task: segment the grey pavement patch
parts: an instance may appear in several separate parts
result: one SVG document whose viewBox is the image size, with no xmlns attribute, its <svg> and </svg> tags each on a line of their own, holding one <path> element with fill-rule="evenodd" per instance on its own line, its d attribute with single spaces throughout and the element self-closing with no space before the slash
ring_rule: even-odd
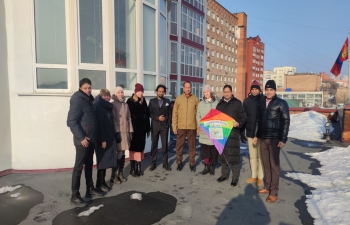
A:
<svg viewBox="0 0 350 225">
<path fill-rule="evenodd" d="M 145 224 L 153 224 L 160 221 L 165 216 L 174 212 L 176 207 L 177 199 L 170 195 L 164 193 L 158 192 L 144 193 L 136 191 L 128 191 L 116 196 L 103 198 L 94 200 L 93 203 L 83 208 L 76 208 L 65 211 L 56 216 L 53 221 L 52 225 L 61 225 L 59 224 L 70 225 L 87 224 L 91 225 L 96 224 L 96 225 L 105 224 L 136 224 L 140 225 Z M 77 216 L 80 212 L 85 211 L 91 207 L 96 206 L 102 204 L 105 206 L 96 211 L 88 217 L 81 218 Z M 136 192 L 142 194 L 142 200 L 140 201 L 130 199 L 130 195 Z"/>
<path fill-rule="evenodd" d="M 3 193 L 5 194 L 0 194 L 0 212 L 1 224 L 11 225 L 14 224 L 18 224 L 22 221 L 29 215 L 30 209 L 39 204 L 43 202 L 44 197 L 43 194 L 35 190 L 30 187 L 21 185 L 23 186 L 19 189 L 16 189 L 22 194 L 17 198 L 10 198 L 11 192 Z"/>
</svg>

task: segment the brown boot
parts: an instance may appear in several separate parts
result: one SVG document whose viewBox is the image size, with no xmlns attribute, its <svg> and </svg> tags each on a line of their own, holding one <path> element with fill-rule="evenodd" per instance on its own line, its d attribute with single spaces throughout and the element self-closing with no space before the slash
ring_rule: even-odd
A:
<svg viewBox="0 0 350 225">
<path fill-rule="evenodd" d="M 257 179 L 257 186 L 263 186 L 263 180 L 261 179 Z"/>
<path fill-rule="evenodd" d="M 258 189 L 258 193 L 263 194 L 269 194 L 269 190 L 268 190 L 264 188 L 260 189 Z"/>
<path fill-rule="evenodd" d="M 246 183 L 253 183 L 257 182 L 257 178 L 250 178 L 246 180 Z"/>
<path fill-rule="evenodd" d="M 266 199 L 266 201 L 270 203 L 274 203 L 278 198 L 278 196 L 269 195 Z"/>
</svg>

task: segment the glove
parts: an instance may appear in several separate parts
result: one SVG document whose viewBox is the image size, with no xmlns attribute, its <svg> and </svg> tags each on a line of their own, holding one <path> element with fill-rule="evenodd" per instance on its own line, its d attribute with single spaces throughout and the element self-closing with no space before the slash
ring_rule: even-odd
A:
<svg viewBox="0 0 350 225">
<path fill-rule="evenodd" d="M 117 143 L 121 143 L 121 137 L 120 132 L 116 132 L 118 133 L 115 133 L 115 138 Z"/>
<path fill-rule="evenodd" d="M 129 139 L 129 141 L 131 141 L 133 136 L 133 133 L 131 132 L 128 133 Z"/>
<path fill-rule="evenodd" d="M 243 134 L 241 134 L 240 137 L 242 143 L 247 143 L 247 139 L 245 135 Z"/>
<path fill-rule="evenodd" d="M 150 135 L 150 132 L 147 132 L 147 139 Z"/>
</svg>

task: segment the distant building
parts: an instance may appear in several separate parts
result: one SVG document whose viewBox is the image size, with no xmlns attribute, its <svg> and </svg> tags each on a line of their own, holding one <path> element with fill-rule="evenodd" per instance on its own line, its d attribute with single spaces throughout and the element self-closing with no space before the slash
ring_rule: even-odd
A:
<svg viewBox="0 0 350 225">
<path fill-rule="evenodd" d="M 273 69 L 274 73 L 274 75 L 272 79 L 274 79 L 276 83 L 278 89 L 279 88 L 288 88 L 283 84 L 285 83 L 284 80 L 285 76 L 283 75 L 294 75 L 296 72 L 296 67 L 288 66 L 285 66 L 281 67 L 276 67 Z"/>
<path fill-rule="evenodd" d="M 349 88 L 345 87 L 342 86 L 338 88 L 336 94 L 336 104 L 343 103 L 347 103 L 348 95 L 348 89 Z"/>
<path fill-rule="evenodd" d="M 249 94 L 252 81 L 254 80 L 258 81 L 261 85 L 262 86 L 263 85 L 264 63 L 264 52 L 265 46 L 260 37 L 256 36 L 257 37 L 251 37 L 247 38 L 246 53 L 246 80 L 245 84 L 246 86 L 245 97 Z"/>
<path fill-rule="evenodd" d="M 330 81 L 333 80 L 327 73 L 323 72 L 321 72 L 320 75 L 322 79 L 322 82 L 326 81 Z"/>
<path fill-rule="evenodd" d="M 289 107 L 311 107 L 316 105 L 321 106 L 323 106 L 323 92 L 318 91 L 320 92 L 277 92 L 277 96 L 283 99 L 288 103 Z"/>
<path fill-rule="evenodd" d="M 225 84 L 228 84 L 232 86 L 234 95 L 239 99 L 243 98 L 241 85 L 236 86 L 236 84 L 241 84 L 240 80 L 243 80 L 245 73 L 238 67 L 243 63 L 240 63 L 239 56 L 243 56 L 245 53 L 239 52 L 246 49 L 238 47 L 241 45 L 240 39 L 245 39 L 246 27 L 246 15 L 242 13 L 233 14 L 221 5 L 216 0 L 208 0 L 207 9 L 207 29 L 206 49 L 207 53 L 206 58 L 206 83 L 211 85 L 214 93 L 219 96 L 222 96 L 222 89 Z M 240 27 L 239 24 L 243 24 Z"/>
<path fill-rule="evenodd" d="M 297 91 L 310 92 L 316 91 L 320 91 L 321 87 L 321 77 L 319 74 L 307 73 L 295 73 L 292 75 L 284 75 L 284 80 L 283 87 L 281 88 L 277 87 L 278 91 L 284 91 L 288 89 L 293 92 Z"/>
</svg>

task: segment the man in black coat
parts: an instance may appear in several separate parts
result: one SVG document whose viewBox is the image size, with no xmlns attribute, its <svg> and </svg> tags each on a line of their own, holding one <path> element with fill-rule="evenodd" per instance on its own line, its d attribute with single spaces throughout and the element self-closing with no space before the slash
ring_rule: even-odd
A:
<svg viewBox="0 0 350 225">
<path fill-rule="evenodd" d="M 151 123 L 152 145 L 151 153 L 152 155 L 152 161 L 149 170 L 152 171 L 156 168 L 156 164 L 158 152 L 158 146 L 159 134 L 161 137 L 162 146 L 162 150 L 163 168 L 168 171 L 171 169 L 168 166 L 168 136 L 170 124 L 170 110 L 171 112 L 170 104 L 170 100 L 163 97 L 166 92 L 166 87 L 163 85 L 158 85 L 156 89 L 157 97 L 152 99 L 150 99 L 148 109 L 149 107 L 149 113 L 152 120 Z"/>
<path fill-rule="evenodd" d="M 219 183 L 229 178 L 229 163 L 232 167 L 232 180 L 231 185 L 235 187 L 238 183 L 239 177 L 240 147 L 240 143 L 239 139 L 240 135 L 240 129 L 242 125 L 246 123 L 246 114 L 242 105 L 241 101 L 234 97 L 232 93 L 232 87 L 229 85 L 225 85 L 223 89 L 223 96 L 217 105 L 216 109 L 226 114 L 231 117 L 235 120 L 233 127 L 225 145 L 223 152 L 219 157 L 222 165 L 221 176 L 217 180 Z"/>
<path fill-rule="evenodd" d="M 280 149 L 284 147 L 287 140 L 290 122 L 290 117 L 288 104 L 285 100 L 281 99 L 276 96 L 276 85 L 274 80 L 268 80 L 265 86 L 265 96 L 261 97 L 258 104 L 258 111 L 255 131 L 253 143 L 257 145 L 257 138 L 260 138 L 260 147 L 265 179 L 265 187 L 258 190 L 259 193 L 264 194 L 269 194 L 266 200 L 268 202 L 275 202 L 278 198 L 280 166 L 280 161 L 279 157 L 280 153 Z"/>
<path fill-rule="evenodd" d="M 247 179 L 246 183 L 257 183 L 258 187 L 263 185 L 263 175 L 264 177 L 261 158 L 260 153 L 260 142 L 259 138 L 255 146 L 253 143 L 257 113 L 258 103 L 262 95 L 260 85 L 255 79 L 252 83 L 250 93 L 243 103 L 244 108 L 247 116 L 247 122 L 245 126 L 246 135 L 248 138 L 249 155 L 251 171 L 251 177 Z"/>
<path fill-rule="evenodd" d="M 79 192 L 80 186 L 80 180 L 84 164 L 85 166 L 85 176 L 87 189 L 85 197 L 90 198 L 95 195 L 101 195 L 94 190 L 94 186 L 92 176 L 93 157 L 96 140 L 97 130 L 97 124 L 93 104 L 94 97 L 91 94 L 91 81 L 87 78 L 83 78 L 79 83 L 79 90 L 73 94 L 70 100 L 70 107 L 67 119 L 67 125 L 73 134 L 74 143 L 76 150 L 76 156 L 75 163 L 72 175 L 72 183 L 71 190 L 72 188 L 71 204 L 79 207 L 83 207 L 87 205 L 87 202 L 82 199 Z"/>
</svg>

